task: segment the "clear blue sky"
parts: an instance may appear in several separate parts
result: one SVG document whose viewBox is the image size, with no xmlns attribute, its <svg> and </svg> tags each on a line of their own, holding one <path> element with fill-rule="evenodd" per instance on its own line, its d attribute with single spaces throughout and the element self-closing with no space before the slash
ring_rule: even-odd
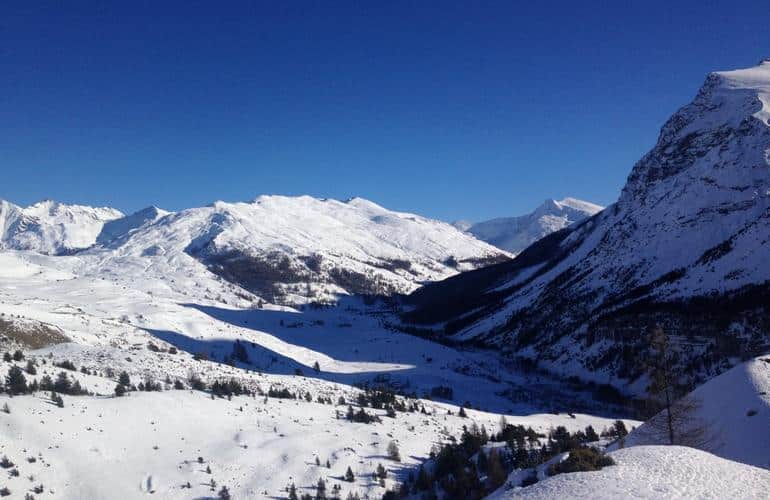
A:
<svg viewBox="0 0 770 500">
<path fill-rule="evenodd" d="M 249 200 L 264 193 L 301 194 L 337 198 L 364 196 L 388 207 L 445 219 L 478 219 L 527 212 L 547 197 L 574 196 L 606 205 L 615 200 L 634 162 L 654 143 L 663 120 L 693 96 L 708 71 L 751 66 L 770 53 L 767 2 L 713 1 L 671 2 L 636 1 L 578 2 L 251 2 L 143 1 L 3 2 L 0 6 L 0 197 L 24 205 L 45 198 L 135 210 L 151 204 L 174 210 L 218 200 Z"/>
</svg>

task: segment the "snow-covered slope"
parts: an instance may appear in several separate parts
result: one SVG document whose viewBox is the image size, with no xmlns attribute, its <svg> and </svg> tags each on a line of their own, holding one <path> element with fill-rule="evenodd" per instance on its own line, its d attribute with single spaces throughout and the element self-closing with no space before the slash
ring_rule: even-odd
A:
<svg viewBox="0 0 770 500">
<path fill-rule="evenodd" d="M 648 346 L 646 339 L 649 327 L 660 324 L 673 339 L 683 370 L 693 377 L 694 383 L 720 372 L 740 359 L 764 353 L 770 348 L 770 313 L 766 308 L 770 294 L 770 268 L 767 264 L 770 222 L 770 60 L 750 69 L 711 73 L 692 103 L 681 108 L 663 126 L 657 144 L 634 167 L 618 201 L 592 217 L 544 238 L 508 262 L 419 290 L 412 299 L 419 308 L 408 316 L 409 321 L 445 324 L 446 332 L 458 339 L 477 338 L 539 360 L 544 367 L 615 384 L 635 382 L 629 389 L 637 393 L 644 390 L 643 374 Z"/>
<path fill-rule="evenodd" d="M 391 211 L 366 200 L 355 198 L 346 202 L 308 197 L 262 196 L 250 203 L 233 203 L 217 202 L 212 205 L 157 217 L 136 217 L 141 223 L 124 238 L 112 239 L 103 249 L 92 252 L 106 258 L 142 258 L 180 265 L 192 265 L 189 261 L 193 258 L 218 275 L 245 288 L 270 302 L 297 303 L 313 301 L 334 301 L 336 294 L 363 294 L 386 295 L 412 292 L 421 282 L 442 279 L 458 272 L 507 259 L 506 253 L 457 230 L 448 224 L 411 214 Z"/>
<path fill-rule="evenodd" d="M 689 434 L 692 426 L 702 428 L 701 447 L 719 456 L 770 470 L 770 356 L 764 356 L 746 362 L 710 380 L 690 393 L 687 398 L 694 403 L 682 429 L 677 429 L 678 433 Z M 645 444 L 666 444 L 666 436 L 646 422 L 626 438 L 626 446 Z M 662 419 L 666 417 L 663 413 L 654 418 Z"/>
<path fill-rule="evenodd" d="M 550 234 L 593 215 L 602 210 L 601 206 L 572 198 L 566 198 L 559 201 L 548 199 L 534 211 L 523 216 L 498 218 L 473 224 L 462 222 L 455 223 L 455 226 L 474 235 L 479 239 L 514 254 L 518 253 L 536 241 Z"/>
<path fill-rule="evenodd" d="M 26 207 L 20 207 L 0 199 L 0 249 L 32 250 L 47 254 L 58 254 L 88 247 L 94 244 L 105 223 L 123 216 L 118 210 L 105 207 L 100 208 L 77 205 L 69 205 L 48 200 Z"/>
<path fill-rule="evenodd" d="M 693 448 L 674 446 L 636 446 L 615 451 L 610 454 L 616 464 L 597 471 L 560 474 L 525 488 L 508 489 L 504 487 L 489 496 L 489 500 L 498 500 L 518 498 L 550 500 L 560 498 L 613 500 L 623 498 L 652 499 L 674 498 L 681 499 L 718 499 L 722 498 L 739 499 L 761 499 L 766 497 L 770 487 L 770 471 L 727 460 Z"/>
<path fill-rule="evenodd" d="M 68 360 L 78 369 L 67 373 L 96 395 L 64 397 L 64 408 L 56 408 L 47 391 L 18 397 L 0 393 L 0 409 L 7 403 L 11 413 L 0 412 L 0 459 L 6 455 L 20 475 L 2 473 L 0 488 L 8 487 L 14 500 L 42 484 L 44 490 L 34 498 L 143 498 L 152 491 L 157 498 L 213 498 L 223 485 L 237 498 L 287 497 L 286 486 L 295 483 L 299 493 L 312 492 L 319 478 L 342 488 L 342 499 L 349 491 L 375 498 L 404 480 L 429 454 L 434 445 L 460 435 L 462 426 L 474 422 L 493 431 L 504 413 L 509 423 L 531 426 L 541 434 L 558 425 L 576 431 L 590 424 L 599 431 L 615 421 L 586 413 L 608 410 L 590 398 L 540 374 L 513 372 L 492 353 L 459 350 L 387 328 L 381 304 L 367 305 L 359 298 L 346 298 L 339 307 L 294 309 L 267 304 L 257 309 L 241 289 L 190 263 L 174 267 L 174 259 L 116 256 L 110 248 L 56 257 L 21 251 L 0 252 L 0 319 L 9 318 L 15 328 L 0 332 L 0 352 L 24 349 L 27 360 L 0 363 L 0 380 L 4 381 L 12 365 L 25 369 L 30 358 L 37 364 L 36 375 L 25 371 L 27 381 L 56 376 L 65 369 L 54 366 Z M 344 419 L 348 403 L 356 404 L 360 384 L 390 387 L 410 397 L 421 411 L 398 411 L 394 419 L 382 409 L 365 408 L 367 413 L 378 415 L 382 421 L 364 425 Z M 300 399 L 236 396 L 230 400 L 190 389 L 191 375 L 210 383 L 233 378 L 252 390 L 287 389 Z M 112 397 L 118 374 L 125 369 L 135 386 L 149 378 L 164 385 L 163 393 L 132 392 L 124 398 Z M 55 333 L 46 346 L 30 345 L 29 338 L 49 329 Z M 399 444 L 401 463 L 387 459 L 389 441 Z M 379 463 L 388 469 L 384 487 L 371 476 Z M 417 399 L 438 387 L 452 389 L 435 400 Z M 466 409 L 467 419 L 457 415 L 465 400 L 476 409 Z M 342 480 L 348 466 L 356 476 L 352 482 Z M 241 346 L 244 357 L 232 359 L 236 346 Z M 185 389 L 172 389 L 178 381 Z"/>
</svg>

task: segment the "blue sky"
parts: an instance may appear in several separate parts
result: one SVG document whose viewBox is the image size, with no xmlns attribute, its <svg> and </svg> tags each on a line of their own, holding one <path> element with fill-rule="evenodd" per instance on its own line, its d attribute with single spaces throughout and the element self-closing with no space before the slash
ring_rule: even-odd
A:
<svg viewBox="0 0 770 500">
<path fill-rule="evenodd" d="M 223 200 L 248 200 L 265 193 L 302 194 L 343 199 L 358 195 L 392 208 L 444 219 L 479 219 L 528 212 L 546 198 L 572 196 L 603 204 L 614 202 L 634 162 L 653 145 L 664 119 L 693 97 L 708 71 L 751 66 L 770 53 L 766 2 L 708 2 L 672 2 L 540 2 L 2 2 L 0 14 L 0 197 L 24 205 L 45 198 L 135 210 L 153 204 L 172 210 Z"/>
</svg>

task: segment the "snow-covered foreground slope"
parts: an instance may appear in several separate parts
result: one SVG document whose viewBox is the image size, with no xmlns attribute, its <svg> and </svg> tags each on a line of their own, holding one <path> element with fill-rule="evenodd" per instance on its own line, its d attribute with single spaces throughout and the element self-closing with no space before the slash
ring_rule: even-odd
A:
<svg viewBox="0 0 770 500">
<path fill-rule="evenodd" d="M 381 423 L 366 424 L 350 422 L 337 416 L 346 412 L 346 406 L 273 398 L 236 396 L 231 399 L 211 398 L 202 392 L 172 390 L 159 393 L 133 393 L 125 397 L 65 397 L 65 408 L 57 408 L 43 394 L 2 399 L 9 404 L 11 414 L 0 413 L 0 456 L 7 456 L 16 466 L 21 476 L 0 479 L 0 487 L 7 486 L 18 499 L 39 483 L 57 499 L 141 498 L 151 491 L 160 498 L 197 498 L 214 495 L 224 484 L 236 498 L 286 498 L 285 486 L 295 483 L 299 492 L 313 492 L 319 478 L 325 479 L 329 491 L 335 483 L 341 485 L 344 499 L 348 491 L 379 497 L 386 491 L 371 475 L 380 463 L 388 469 L 387 488 L 401 482 L 428 454 L 432 446 L 460 433 L 463 426 L 473 422 L 494 429 L 500 416 L 469 410 L 469 418 L 456 417 L 456 407 L 425 401 L 427 413 L 398 413 L 395 419 L 384 416 L 384 411 L 368 410 L 382 417 Z M 265 375 L 253 377 L 266 391 L 271 383 L 335 400 L 342 395 L 352 400 L 352 388 L 299 377 L 278 378 Z M 610 421 L 580 415 L 577 421 L 567 416 L 537 415 L 508 418 L 512 421 L 544 430 L 556 424 L 576 429 L 588 422 L 598 427 Z M 387 448 L 392 440 L 397 443 L 402 459 L 399 463 L 388 459 Z M 342 479 L 349 466 L 357 478 L 352 484 Z M 95 377 L 83 377 L 90 387 L 99 387 Z M 212 479 L 217 483 L 213 492 L 209 486 Z"/>
<path fill-rule="evenodd" d="M 689 422 L 680 430 L 686 433 L 692 427 L 703 427 L 704 433 L 703 448 L 719 456 L 770 470 L 770 356 L 764 356 L 749 361 L 733 368 L 695 389 L 688 397 L 697 405 L 688 417 Z M 643 444 L 666 444 L 666 437 L 645 423 L 630 434 L 625 442 L 627 446 Z M 665 414 L 661 414 L 658 418 L 665 418 Z"/>
<path fill-rule="evenodd" d="M 152 490 L 159 499 L 214 496 L 223 484 L 238 498 L 286 497 L 285 486 L 295 482 L 299 493 L 310 492 L 319 478 L 342 486 L 343 499 L 349 490 L 379 498 L 386 490 L 370 476 L 380 462 L 389 470 L 385 486 L 392 487 L 429 456 L 432 446 L 459 434 L 462 426 L 474 422 L 495 430 L 502 413 L 510 423 L 530 426 L 543 433 L 560 424 L 574 431 L 590 425 L 601 431 L 615 420 L 583 414 L 550 413 L 554 408 L 600 410 L 587 393 L 571 392 L 541 375 L 515 373 L 489 353 L 457 350 L 385 328 L 388 315 L 376 313 L 359 300 L 349 299 L 336 308 L 298 310 L 266 304 L 261 310 L 242 297 L 243 291 L 209 273 L 188 276 L 188 267 L 159 279 L 152 268 L 114 267 L 114 273 L 85 274 L 93 255 L 51 257 L 29 252 L 0 253 L 0 315 L 16 324 L 54 327 L 70 340 L 34 350 L 23 346 L 27 360 L 0 364 L 0 380 L 14 364 L 24 368 L 30 358 L 37 363 L 37 375 L 26 374 L 28 381 L 63 371 L 52 364 L 70 360 L 78 370 L 68 373 L 96 396 L 64 396 L 64 408 L 55 407 L 47 393 L 12 397 L 0 393 L 0 407 L 8 402 L 10 414 L 0 412 L 0 456 L 8 456 L 20 475 L 0 478 L 0 488 L 8 487 L 16 499 L 42 483 L 45 492 L 35 498 L 140 498 Z M 384 410 L 365 409 L 383 421 L 366 425 L 336 418 L 348 409 L 338 398 L 354 403 L 360 391 L 351 384 L 387 385 L 401 392 L 424 396 L 436 387 L 452 388 L 451 401 L 411 400 L 426 408 L 426 413 L 397 412 L 396 418 L 387 417 Z M 188 389 L 192 374 L 210 382 L 234 378 L 251 390 L 285 389 L 314 401 L 235 396 L 231 401 Z M 127 371 L 135 385 L 147 379 L 172 382 L 160 393 L 133 393 L 123 398 L 112 397 L 118 372 Z M 403 460 L 396 463 L 385 458 L 389 441 L 397 442 Z M 467 409 L 468 418 L 458 417 L 459 405 L 464 402 L 491 412 Z M 230 360 L 236 345 L 242 346 L 246 359 Z M 352 484 L 341 479 L 349 466 L 357 478 Z M 3 348 L 13 351 L 19 338 L 13 333 Z M 183 382 L 185 390 L 170 389 L 177 380 Z"/>
<path fill-rule="evenodd" d="M 122 217 L 123 213 L 111 208 L 102 208 L 77 205 L 69 205 L 48 200 L 26 207 L 20 207 L 0 199 L 0 249 L 32 250 L 47 254 L 55 254 L 89 247 L 94 244 L 105 223 Z"/>
<path fill-rule="evenodd" d="M 654 325 L 662 325 L 676 347 L 682 370 L 697 384 L 741 360 L 770 351 L 768 299 L 770 295 L 770 266 L 766 265 L 770 235 L 770 126 L 767 121 L 770 98 L 770 60 L 759 65 L 745 70 L 711 73 L 693 101 L 676 112 L 663 126 L 656 146 L 635 165 L 618 201 L 594 216 L 540 240 L 509 262 L 465 274 L 417 291 L 411 301 L 418 307 L 407 316 L 407 321 L 439 325 L 456 340 L 476 339 L 534 359 L 554 370 L 624 386 L 637 394 L 645 390 L 644 373 L 649 347 L 646 336 Z"/>
<path fill-rule="evenodd" d="M 512 498 L 545 499 L 569 498 L 576 499 L 604 499 L 613 500 L 623 498 L 656 499 L 759 499 L 766 498 L 770 487 L 770 471 L 724 459 L 702 451 L 680 446 L 636 446 L 615 451 L 610 454 L 617 464 L 594 472 L 581 472 L 556 475 L 529 487 L 508 490 L 504 487 L 488 497 L 491 500 L 499 500 Z"/>
<path fill-rule="evenodd" d="M 546 201 L 534 211 L 523 216 L 498 218 L 472 224 L 462 223 L 455 223 L 456 227 L 468 232 L 479 239 L 513 254 L 517 254 L 536 241 L 550 234 L 560 230 L 595 214 L 602 210 L 602 206 L 572 198 L 565 198 L 559 201 L 550 199 Z"/>
</svg>

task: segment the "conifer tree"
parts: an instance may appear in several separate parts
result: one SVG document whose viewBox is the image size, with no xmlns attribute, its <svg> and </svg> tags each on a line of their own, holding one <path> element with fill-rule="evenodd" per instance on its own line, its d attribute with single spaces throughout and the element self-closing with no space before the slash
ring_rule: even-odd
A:
<svg viewBox="0 0 770 500">
<path fill-rule="evenodd" d="M 12 395 L 23 394 L 27 392 L 27 388 L 26 379 L 20 367 L 13 365 L 7 374 L 5 383 L 7 392 Z"/>
</svg>

